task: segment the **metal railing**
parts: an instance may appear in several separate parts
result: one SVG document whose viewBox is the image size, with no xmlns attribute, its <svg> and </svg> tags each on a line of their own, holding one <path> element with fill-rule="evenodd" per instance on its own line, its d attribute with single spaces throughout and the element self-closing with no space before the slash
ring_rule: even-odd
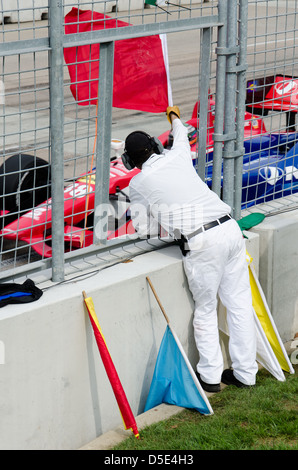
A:
<svg viewBox="0 0 298 470">
<path fill-rule="evenodd" d="M 1 239 L 1 278 L 5 280 L 28 274 L 35 270 L 50 270 L 53 282 L 61 281 L 78 264 L 94 266 L 112 253 L 119 260 L 132 253 L 154 249 L 164 244 L 163 239 L 139 242 L 134 235 L 119 237 L 121 225 L 125 226 L 127 202 L 121 191 L 111 193 L 109 186 L 113 157 L 118 158 L 121 152 L 121 142 L 130 131 L 141 126 L 150 133 L 166 136 L 167 124 L 163 113 L 155 114 L 113 107 L 113 69 L 116 42 L 166 33 L 168 38 L 169 64 L 174 103 L 179 105 L 185 121 L 192 118 L 194 142 L 192 146 L 195 165 L 200 176 L 231 206 L 235 217 L 240 218 L 242 209 L 253 210 L 262 199 L 251 194 L 255 188 L 264 187 L 263 174 L 267 187 L 275 186 L 273 164 L 277 174 L 281 158 L 280 152 L 286 147 L 296 145 L 295 133 L 280 125 L 279 118 L 289 116 L 285 122 L 293 128 L 293 112 L 265 110 L 263 98 L 256 103 L 256 89 L 250 97 L 251 79 L 280 74 L 286 87 L 297 74 L 295 60 L 296 2 L 264 2 L 241 0 L 166 2 L 156 5 L 132 0 L 80 2 L 51 0 L 47 8 L 37 0 L 29 7 L 18 1 L 12 12 L 4 1 L 0 0 L 1 40 L 0 47 L 2 96 L 0 92 L 2 156 L 0 175 L 2 229 L 7 229 Z M 78 101 L 71 92 L 71 85 L 75 87 L 82 82 L 91 85 L 88 78 L 71 81 L 64 54 L 68 48 L 90 47 L 100 43 L 98 102 L 91 105 Z M 66 16 L 73 8 L 102 13 L 104 22 L 109 17 L 116 21 L 115 27 L 66 33 Z M 115 236 L 109 236 L 109 210 L 113 211 L 123 209 L 117 228 L 113 219 Z M 282 172 L 291 183 L 290 194 L 295 194 L 295 162 Z M 275 141 L 276 152 L 270 149 L 268 134 L 282 132 L 287 144 Z M 95 62 L 88 52 L 85 62 L 91 65 Z M 105 215 L 94 208 L 108 207 Z M 256 181 L 249 180 L 254 170 L 257 175 Z M 251 145 L 260 145 L 257 151 L 250 149 Z M 274 203 L 280 195 L 280 191 L 274 194 Z M 130 25 L 119 27 L 122 21 Z M 278 155 L 273 163 L 273 153 Z M 29 10 L 33 16 L 28 20 Z M 283 159 L 290 162 L 290 156 Z"/>
<path fill-rule="evenodd" d="M 260 137 L 259 147 L 255 150 L 252 143 L 246 141 L 246 157 L 244 161 L 242 195 L 244 214 L 255 211 L 261 211 L 268 215 L 272 215 L 282 211 L 294 209 L 298 207 L 297 191 L 298 187 L 298 155 L 296 125 L 298 78 L 297 45 L 297 1 L 273 1 L 259 2 L 248 0 L 248 9 L 247 69 L 246 78 L 246 110 L 252 113 L 262 120 L 263 131 Z M 249 179 L 247 175 L 249 170 L 256 176 Z"/>
</svg>

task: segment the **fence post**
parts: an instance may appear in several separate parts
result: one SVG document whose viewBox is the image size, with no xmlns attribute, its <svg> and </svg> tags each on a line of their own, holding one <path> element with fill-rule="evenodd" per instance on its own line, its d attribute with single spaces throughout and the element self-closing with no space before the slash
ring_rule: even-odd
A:
<svg viewBox="0 0 298 470">
<path fill-rule="evenodd" d="M 227 0 L 219 0 L 218 9 L 219 17 L 219 21 L 224 24 L 218 28 L 218 39 L 216 51 L 217 57 L 216 86 L 215 111 L 214 133 L 213 137 L 214 141 L 212 178 L 212 189 L 219 197 L 221 193 L 222 159 L 223 147 L 224 110 L 225 106 L 225 89 L 226 67 L 226 54 L 227 22 Z"/>
<path fill-rule="evenodd" d="M 198 173 L 202 180 L 205 181 L 206 152 L 206 143 L 208 128 L 207 130 L 208 108 L 208 96 L 210 77 L 210 65 L 211 43 L 211 28 L 204 28 L 201 33 L 201 44 L 200 77 L 200 89 L 198 106 L 199 118 L 199 135 L 198 158 Z"/>
<path fill-rule="evenodd" d="M 50 50 L 49 54 L 50 64 L 50 129 L 52 197 L 52 281 L 57 282 L 64 280 L 64 147 L 63 143 L 64 135 L 63 129 L 64 121 L 63 67 L 63 8 L 61 0 L 51 0 L 49 3 L 50 27 Z"/>
<path fill-rule="evenodd" d="M 110 159 L 111 137 L 112 110 L 113 90 L 114 49 L 114 48 L 114 41 L 100 44 L 100 55 L 98 97 L 98 135 L 96 149 L 96 167 L 95 198 L 94 229 L 93 244 L 105 244 L 107 239 L 107 228 L 108 220 L 107 207 L 109 200 Z"/>
<path fill-rule="evenodd" d="M 227 44 L 226 75 L 225 109 L 224 122 L 225 140 L 223 158 L 223 199 L 232 209 L 232 215 L 234 212 L 234 163 L 235 141 L 236 136 L 235 129 L 236 90 L 236 55 L 237 49 L 236 45 L 237 31 L 237 0 L 229 0 L 228 2 Z"/>
</svg>

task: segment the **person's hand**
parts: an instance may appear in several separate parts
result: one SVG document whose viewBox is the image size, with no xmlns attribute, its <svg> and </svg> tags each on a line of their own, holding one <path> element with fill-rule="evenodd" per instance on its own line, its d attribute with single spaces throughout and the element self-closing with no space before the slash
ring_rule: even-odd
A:
<svg viewBox="0 0 298 470">
<path fill-rule="evenodd" d="M 180 111 L 178 106 L 169 106 L 166 112 L 167 118 L 171 125 L 173 119 L 178 118 L 180 118 Z"/>
</svg>

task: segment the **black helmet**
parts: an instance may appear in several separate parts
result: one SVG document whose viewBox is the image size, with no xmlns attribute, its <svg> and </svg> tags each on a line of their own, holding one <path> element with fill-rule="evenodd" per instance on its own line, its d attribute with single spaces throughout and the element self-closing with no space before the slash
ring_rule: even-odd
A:
<svg viewBox="0 0 298 470">
<path fill-rule="evenodd" d="M 129 169 L 132 169 L 136 166 L 142 165 L 154 152 L 159 154 L 163 151 L 163 147 L 160 141 L 154 137 L 152 137 L 146 133 L 142 131 L 135 131 L 128 135 L 125 141 L 125 151 L 122 157 L 123 164 Z"/>
</svg>

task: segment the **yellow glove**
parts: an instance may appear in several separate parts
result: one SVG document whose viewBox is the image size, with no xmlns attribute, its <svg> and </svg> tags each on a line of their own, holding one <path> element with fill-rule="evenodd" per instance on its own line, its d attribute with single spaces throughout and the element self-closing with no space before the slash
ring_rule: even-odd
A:
<svg viewBox="0 0 298 470">
<path fill-rule="evenodd" d="M 170 113 L 172 112 L 176 115 L 177 115 L 178 118 L 180 118 L 180 111 L 178 106 L 169 106 L 167 109 L 166 113 L 167 117 L 167 118 L 171 125 Z"/>
</svg>

